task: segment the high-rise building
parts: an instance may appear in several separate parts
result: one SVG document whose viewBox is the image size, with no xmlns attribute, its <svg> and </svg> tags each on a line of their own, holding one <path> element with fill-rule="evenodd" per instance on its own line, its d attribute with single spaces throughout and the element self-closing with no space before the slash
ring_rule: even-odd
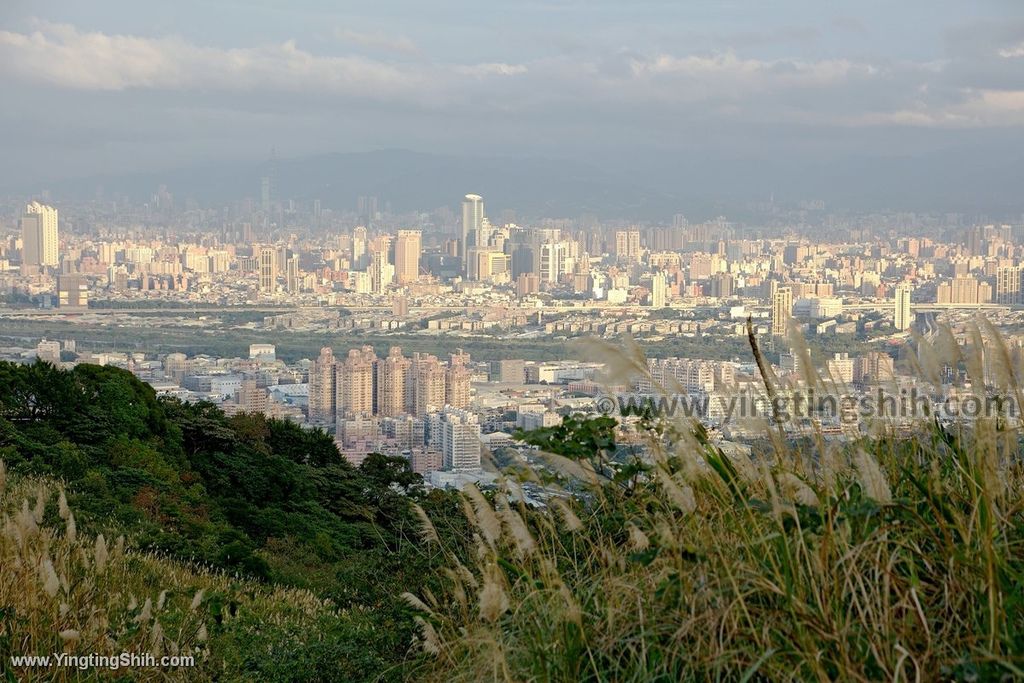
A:
<svg viewBox="0 0 1024 683">
<path fill-rule="evenodd" d="M 773 291 L 771 297 L 771 332 L 773 336 L 784 336 L 787 334 L 790 317 L 792 314 L 793 302 L 792 291 L 791 287 L 773 286 Z"/>
<path fill-rule="evenodd" d="M 424 476 L 434 471 L 440 470 L 443 465 L 442 457 L 441 453 L 433 450 L 423 449 L 416 449 L 412 451 L 410 460 L 413 471 Z"/>
<path fill-rule="evenodd" d="M 557 283 L 560 277 L 565 271 L 565 265 L 566 251 L 564 242 L 553 242 L 549 241 L 541 245 L 540 252 L 540 279 L 544 282 Z"/>
<path fill-rule="evenodd" d="M 399 230 L 395 244 L 395 273 L 398 284 L 406 284 L 416 281 L 419 276 L 419 264 L 422 246 L 421 230 Z"/>
<path fill-rule="evenodd" d="M 912 285 L 908 283 L 899 283 L 895 288 L 895 301 L 894 324 L 895 329 L 901 331 L 909 329 L 913 322 L 911 303 Z"/>
<path fill-rule="evenodd" d="M 539 270 L 539 243 L 535 244 L 531 242 L 515 241 L 527 239 L 528 235 L 521 230 L 514 239 L 505 243 L 504 249 L 510 253 L 511 274 L 514 279 L 524 274 L 536 274 Z"/>
<path fill-rule="evenodd" d="M 168 353 L 163 360 L 163 368 L 165 377 L 172 379 L 179 384 L 181 383 L 188 370 L 188 363 L 187 356 L 183 353 Z"/>
<path fill-rule="evenodd" d="M 240 411 L 248 413 L 252 413 L 267 414 L 269 405 L 267 388 L 257 386 L 256 380 L 244 380 L 238 390 L 236 400 Z"/>
<path fill-rule="evenodd" d="M 276 284 L 276 269 L 277 251 L 274 246 L 264 245 L 258 249 L 258 260 L 259 288 L 262 293 L 274 293 Z"/>
<path fill-rule="evenodd" d="M 510 257 L 495 247 L 471 247 L 468 253 L 468 268 L 466 274 L 468 280 L 493 280 L 497 278 L 504 280 L 508 279 L 508 274 L 510 270 Z"/>
<path fill-rule="evenodd" d="M 374 413 L 374 365 L 377 359 L 372 346 L 365 346 L 360 349 L 350 349 L 345 360 L 337 365 L 336 376 L 337 395 L 336 400 L 336 410 L 339 417 L 370 416 Z"/>
<path fill-rule="evenodd" d="M 357 199 L 357 212 L 360 218 L 365 218 L 369 222 L 377 221 L 380 215 L 380 200 L 378 196 L 359 196 Z"/>
<path fill-rule="evenodd" d="M 640 245 L 640 234 L 639 230 L 620 230 L 615 232 L 615 251 L 616 255 L 620 260 L 635 261 L 639 260 L 641 248 Z"/>
<path fill-rule="evenodd" d="M 386 248 L 376 248 L 370 252 L 370 263 L 368 268 L 368 272 L 370 283 L 370 289 L 372 293 L 383 293 L 390 284 L 394 281 L 395 267 L 388 260 L 388 253 Z"/>
<path fill-rule="evenodd" d="M 711 296 L 717 298 L 728 298 L 733 296 L 734 277 L 729 273 L 716 273 L 711 276 Z"/>
<path fill-rule="evenodd" d="M 652 308 L 664 308 L 667 301 L 667 279 L 665 273 L 661 272 L 653 273 L 650 297 L 650 303 Z"/>
<path fill-rule="evenodd" d="M 484 217 L 484 208 L 483 199 L 480 195 L 472 194 L 466 194 L 462 204 L 462 230 L 460 246 L 460 255 L 462 259 L 464 274 L 467 269 L 467 258 L 470 246 L 476 246 L 475 240 L 483 225 Z"/>
<path fill-rule="evenodd" d="M 503 359 L 503 360 L 490 361 L 488 381 L 495 382 L 518 384 L 523 384 L 525 381 L 525 362 L 520 359 Z"/>
<path fill-rule="evenodd" d="M 445 403 L 453 408 L 465 408 L 470 405 L 471 397 L 471 390 L 472 372 L 469 366 L 470 356 L 459 349 L 456 353 L 451 355 L 447 372 Z"/>
<path fill-rule="evenodd" d="M 996 276 L 995 303 L 1010 305 L 1018 305 L 1024 302 L 1024 287 L 1022 287 L 1022 276 L 1024 269 L 1020 266 L 1005 266 L 997 269 Z"/>
<path fill-rule="evenodd" d="M 875 351 L 869 351 L 866 355 L 856 358 L 854 362 L 854 381 L 863 384 L 875 384 L 892 381 L 894 377 L 894 363 L 892 357 L 883 352 Z"/>
<path fill-rule="evenodd" d="M 516 296 L 520 298 L 532 294 L 540 292 L 540 277 L 532 273 L 524 273 L 519 275 L 516 281 Z"/>
<path fill-rule="evenodd" d="M 58 304 L 60 308 L 75 309 L 83 309 L 88 308 L 88 285 L 85 276 L 78 274 L 62 274 L 57 277 L 57 286 Z"/>
<path fill-rule="evenodd" d="M 474 413 L 462 410 L 447 409 L 442 415 L 440 422 L 441 449 L 444 469 L 456 472 L 470 472 L 479 471 L 481 467 L 480 448 L 480 425 Z"/>
<path fill-rule="evenodd" d="M 992 293 L 991 285 L 987 282 L 978 280 L 974 277 L 969 275 L 962 275 L 942 283 L 936 289 L 936 301 L 940 304 L 972 304 L 987 303 L 991 301 Z"/>
<path fill-rule="evenodd" d="M 364 257 L 367 251 L 367 229 L 363 226 L 358 226 L 353 230 L 352 237 L 352 247 L 351 266 L 354 268 L 361 268 L 364 264 Z"/>
<path fill-rule="evenodd" d="M 420 449 L 424 446 L 426 427 L 424 420 L 413 416 L 404 416 L 395 418 L 382 418 L 380 422 L 382 436 L 389 441 L 393 446 L 410 452 L 414 449 Z"/>
<path fill-rule="evenodd" d="M 411 361 L 403 356 L 400 347 L 391 347 L 388 357 L 376 361 L 376 402 L 377 414 L 383 417 L 395 417 L 406 413 L 409 402 L 409 380 Z"/>
<path fill-rule="evenodd" d="M 487 217 L 483 215 L 480 226 L 477 231 L 474 243 L 477 247 L 486 248 L 492 245 L 492 236 L 494 233 L 494 228 Z"/>
<path fill-rule="evenodd" d="M 33 201 L 27 205 L 26 210 L 20 221 L 23 244 L 22 255 L 22 261 L 23 265 L 46 267 L 56 267 L 59 263 L 58 210 L 52 207 Z"/>
<path fill-rule="evenodd" d="M 299 264 L 299 260 L 297 256 L 291 256 L 287 259 L 286 266 L 286 289 L 289 294 L 294 294 L 298 293 L 300 289 Z"/>
<path fill-rule="evenodd" d="M 309 401 L 308 406 L 309 420 L 314 423 L 325 424 L 333 423 L 336 415 L 336 371 L 333 353 L 331 347 L 323 347 L 318 358 L 312 364 L 309 371 Z"/>
<path fill-rule="evenodd" d="M 412 413 L 419 417 L 441 411 L 446 403 L 446 371 L 436 356 L 426 354 L 414 353 L 412 361 L 411 374 L 413 384 L 412 399 Z"/>
</svg>

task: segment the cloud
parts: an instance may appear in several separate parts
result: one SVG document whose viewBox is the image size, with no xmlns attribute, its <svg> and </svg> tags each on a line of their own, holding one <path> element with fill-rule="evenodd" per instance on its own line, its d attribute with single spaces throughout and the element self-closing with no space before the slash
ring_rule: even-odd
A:
<svg viewBox="0 0 1024 683">
<path fill-rule="evenodd" d="M 164 89 L 168 90 L 197 89 L 248 90 L 262 88 L 288 91 L 316 87 L 343 91 L 373 87 L 398 92 L 414 85 L 410 76 L 393 66 L 360 57 L 329 57 L 315 56 L 297 47 L 294 41 L 252 48 L 224 49 L 197 46 L 177 37 L 147 38 L 80 31 L 69 25 L 47 25 L 29 35 L 0 30 L 0 61 L 4 72 L 23 79 L 67 88 L 88 90 Z"/>
<path fill-rule="evenodd" d="M 638 78 L 651 80 L 674 78 L 696 82 L 716 82 L 728 85 L 730 89 L 740 86 L 748 92 L 752 89 L 760 90 L 796 87 L 822 87 L 844 81 L 856 73 L 869 77 L 878 71 L 872 65 L 856 64 L 846 60 L 828 60 L 813 62 L 786 60 L 767 61 L 755 59 L 741 59 L 732 51 L 709 56 L 692 56 L 680 57 L 664 54 L 651 58 L 633 59 L 631 65 L 632 74 Z"/>
<path fill-rule="evenodd" d="M 527 73 L 528 69 L 525 65 L 518 64 L 496 63 L 483 63 L 470 66 L 460 66 L 455 68 L 458 73 L 476 77 L 484 77 L 493 75 L 502 76 L 513 76 Z"/>
<path fill-rule="evenodd" d="M 315 54 L 298 46 L 295 41 L 239 48 L 202 47 L 175 35 L 155 38 L 81 31 L 71 25 L 42 23 L 31 33 L 0 31 L 0 79 L 96 93 L 147 91 L 190 94 L 193 105 L 233 98 L 239 107 L 271 108 L 280 106 L 331 109 L 369 104 L 393 116 L 422 109 L 449 116 L 491 114 L 496 133 L 510 116 L 527 117 L 550 130 L 567 122 L 617 123 L 645 133 L 655 124 L 725 120 L 740 124 L 786 124 L 826 126 L 980 127 L 1024 125 L 1023 85 L 986 67 L 997 56 L 964 50 L 942 61 L 904 62 L 843 59 L 757 59 L 730 51 L 706 54 L 647 53 L 625 49 L 592 57 L 565 55 L 526 62 L 436 63 L 417 53 L 416 59 L 390 61 L 363 56 Z M 407 37 L 345 31 L 337 32 L 338 39 L 412 55 L 417 48 Z"/>
<path fill-rule="evenodd" d="M 1024 41 L 1014 46 L 1000 49 L 998 53 L 1000 57 L 1007 59 L 1024 57 Z"/>
<path fill-rule="evenodd" d="M 341 42 L 352 43 L 368 48 L 410 55 L 414 55 L 420 52 L 419 48 L 414 41 L 403 35 L 390 35 L 381 31 L 371 32 L 360 32 L 349 29 L 338 28 L 334 32 L 335 38 Z"/>
</svg>

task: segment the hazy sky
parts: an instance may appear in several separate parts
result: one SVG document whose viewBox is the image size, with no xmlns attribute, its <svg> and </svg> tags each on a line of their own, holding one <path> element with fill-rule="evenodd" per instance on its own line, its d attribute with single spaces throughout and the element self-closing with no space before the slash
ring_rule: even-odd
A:
<svg viewBox="0 0 1024 683">
<path fill-rule="evenodd" d="M 643 164 L 649 158 L 725 160 L 747 166 L 782 157 L 793 171 L 868 157 L 921 158 L 929 166 L 1000 154 L 1021 156 L 1024 146 L 1024 6 L 1016 0 L 860 0 L 845 2 L 744 0 L 487 2 L 378 0 L 362 8 L 331 0 L 177 0 L 160 4 L 128 0 L 1 0 L 0 5 L 0 151 L 0 185 L 103 173 L 178 167 L 209 160 L 264 159 L 273 144 L 283 158 L 317 152 L 398 148 L 473 155 L 535 154 L 609 164 Z"/>
</svg>

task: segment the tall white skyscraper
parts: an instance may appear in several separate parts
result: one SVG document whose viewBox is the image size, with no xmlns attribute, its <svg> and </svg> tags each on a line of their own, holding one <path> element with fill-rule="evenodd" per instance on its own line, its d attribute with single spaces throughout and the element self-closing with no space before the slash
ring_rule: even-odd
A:
<svg viewBox="0 0 1024 683">
<path fill-rule="evenodd" d="M 389 262 L 387 248 L 382 248 L 370 251 L 370 263 L 367 270 L 370 282 L 370 288 L 372 293 L 383 293 L 389 285 L 393 283 L 395 278 L 395 266 Z"/>
<path fill-rule="evenodd" d="M 540 256 L 539 269 L 540 279 L 545 282 L 556 283 L 565 271 L 566 247 L 566 243 L 560 241 L 556 242 L 549 241 L 541 245 L 540 250 Z"/>
<path fill-rule="evenodd" d="M 469 247 L 474 246 L 476 238 L 483 226 L 484 216 L 484 208 L 483 199 L 480 195 L 472 194 L 466 194 L 462 204 L 462 232 L 460 246 L 460 253 L 462 260 L 464 273 L 467 268 L 467 257 Z"/>
<path fill-rule="evenodd" d="M 367 228 L 363 226 L 358 226 L 353 230 L 352 237 L 352 258 L 351 260 L 353 268 L 360 268 L 364 266 L 364 257 L 367 251 L 368 242 L 367 233 Z"/>
<path fill-rule="evenodd" d="M 667 301 L 667 279 L 664 272 L 657 272 L 652 277 L 652 285 L 650 297 L 650 303 L 653 308 L 664 308 Z"/>
<path fill-rule="evenodd" d="M 899 283 L 895 289 L 895 302 L 894 325 L 895 329 L 902 331 L 909 329 L 913 322 L 911 306 L 911 296 L 913 289 L 912 285 L 908 283 Z"/>
<path fill-rule="evenodd" d="M 286 287 L 289 294 L 293 294 L 298 293 L 301 285 L 299 266 L 299 256 L 289 256 L 286 262 Z"/>
<path fill-rule="evenodd" d="M 25 213 L 20 221 L 23 242 L 22 261 L 24 265 L 55 267 L 59 265 L 58 239 L 58 211 L 54 208 L 34 201 L 27 205 Z"/>
<path fill-rule="evenodd" d="M 479 471 L 481 467 L 480 434 L 480 426 L 475 414 L 462 410 L 448 409 L 441 415 L 440 428 L 440 436 L 443 464 L 446 470 L 458 472 L 472 472 Z"/>
</svg>

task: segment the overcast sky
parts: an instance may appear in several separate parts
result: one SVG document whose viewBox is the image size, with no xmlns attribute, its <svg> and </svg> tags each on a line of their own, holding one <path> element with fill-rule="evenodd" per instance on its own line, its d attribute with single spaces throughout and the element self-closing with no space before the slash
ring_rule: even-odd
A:
<svg viewBox="0 0 1024 683">
<path fill-rule="evenodd" d="M 179 0 L 159 4 L 126 0 L 1 0 L 0 5 L 0 151 L 0 185 L 115 172 L 181 167 L 213 160 L 265 159 L 272 144 L 281 156 L 391 148 L 473 155 L 535 154 L 600 163 L 641 163 L 648 158 L 728 159 L 739 165 L 786 157 L 794 169 L 888 155 L 952 164 L 963 155 L 1021 154 L 1024 149 L 1024 10 L 1017 0 L 864 0 L 825 3 L 820 0 L 560 1 L 479 2 L 377 0 L 360 9 L 332 0 Z"/>
</svg>

